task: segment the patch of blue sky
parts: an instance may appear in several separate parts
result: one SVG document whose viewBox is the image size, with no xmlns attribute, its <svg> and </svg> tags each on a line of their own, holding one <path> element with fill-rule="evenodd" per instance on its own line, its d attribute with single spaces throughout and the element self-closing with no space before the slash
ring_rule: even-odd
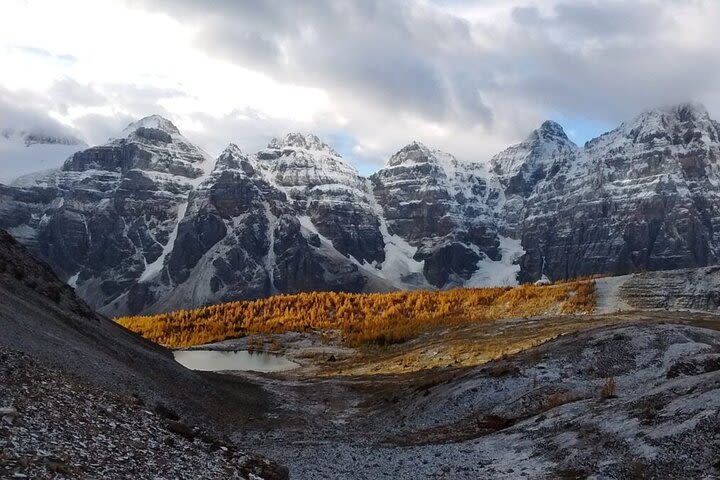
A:
<svg viewBox="0 0 720 480">
<path fill-rule="evenodd" d="M 77 62 L 77 57 L 69 54 L 56 54 L 44 49 L 25 45 L 15 45 L 10 47 L 11 49 L 21 53 L 54 60 L 62 63 L 71 64 Z"/>
<path fill-rule="evenodd" d="M 367 176 L 377 171 L 379 167 L 378 164 L 369 162 L 355 154 L 354 150 L 358 143 L 354 136 L 346 132 L 340 131 L 325 134 L 325 141 L 343 157 L 343 159 L 358 169 L 361 175 Z"/>
<path fill-rule="evenodd" d="M 613 125 L 605 121 L 598 120 L 587 117 L 579 116 L 566 116 L 556 112 L 550 114 L 549 118 L 559 123 L 563 128 L 570 139 L 579 146 L 583 146 L 588 141 L 599 136 L 604 133 L 612 129 Z"/>
</svg>

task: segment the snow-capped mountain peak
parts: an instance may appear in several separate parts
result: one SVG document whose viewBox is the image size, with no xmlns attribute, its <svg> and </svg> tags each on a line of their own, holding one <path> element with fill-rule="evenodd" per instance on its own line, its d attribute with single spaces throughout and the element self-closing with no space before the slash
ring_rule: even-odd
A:
<svg viewBox="0 0 720 480">
<path fill-rule="evenodd" d="M 255 171 L 254 159 L 244 152 L 234 143 L 230 143 L 223 151 L 218 158 L 215 167 L 215 171 L 228 170 L 242 170 L 247 174 L 251 174 Z"/>
<path fill-rule="evenodd" d="M 274 138 L 268 143 L 268 148 L 280 149 L 287 148 L 303 149 L 313 151 L 323 151 L 328 152 L 334 155 L 338 155 L 329 145 L 321 141 L 318 136 L 310 133 L 302 133 L 295 132 L 286 134 L 283 138 Z"/>
<path fill-rule="evenodd" d="M 434 151 L 427 147 L 422 142 L 414 141 L 401 148 L 398 152 L 391 156 L 387 163 L 386 167 L 395 167 L 403 165 L 410 166 L 415 164 L 430 163 L 437 163 L 437 158 Z"/>
<path fill-rule="evenodd" d="M 231 156 L 236 157 L 247 156 L 242 150 L 241 148 L 234 143 L 230 143 L 223 151 L 220 156 Z"/>
<path fill-rule="evenodd" d="M 542 177 L 559 161 L 571 161 L 578 151 L 578 147 L 569 139 L 560 125 L 554 121 L 546 120 L 539 128 L 535 130 L 522 142 L 508 148 L 491 159 L 491 167 L 503 183 L 507 185 L 512 182 L 520 183 L 524 185 L 517 185 L 524 191 L 531 189 L 537 181 Z"/>
<path fill-rule="evenodd" d="M 669 131 L 679 125 L 702 127 L 712 122 L 710 118 L 707 110 L 702 104 L 692 103 L 681 104 L 646 110 L 631 121 L 622 125 L 627 130 L 650 133 L 654 131 Z"/>
<path fill-rule="evenodd" d="M 265 171 L 270 181 L 282 187 L 312 187 L 320 185 L 342 185 L 354 188 L 362 188 L 364 181 L 357 170 L 343 159 L 337 152 L 313 134 L 290 133 L 281 139 L 273 139 L 266 148 L 257 153 L 260 167 Z"/>
<path fill-rule="evenodd" d="M 708 109 L 702 103 L 696 102 L 685 102 L 672 105 L 646 110 L 646 113 L 655 113 L 667 115 L 675 117 L 681 121 L 687 121 L 695 119 L 710 119 Z"/>
<path fill-rule="evenodd" d="M 121 136 L 126 137 L 142 128 L 160 130 L 170 135 L 179 135 L 180 133 L 179 129 L 169 120 L 157 114 L 154 114 L 149 116 L 144 117 L 137 121 L 131 123 L 122 131 Z"/>
<path fill-rule="evenodd" d="M 65 172 L 95 172 L 102 171 L 125 175 L 132 171 L 133 176 L 163 185 L 173 185 L 173 188 L 185 191 L 199 184 L 211 174 L 215 164 L 215 159 L 185 138 L 173 123 L 158 115 L 150 115 L 130 124 L 116 137 L 110 138 L 107 143 L 76 153 L 65 162 L 62 169 Z"/>
<path fill-rule="evenodd" d="M 542 138 L 548 140 L 557 139 L 568 142 L 570 141 L 565 132 L 562 126 L 558 123 L 551 120 L 547 120 L 542 123 L 540 127 L 531 134 L 531 138 L 534 135 Z"/>
<path fill-rule="evenodd" d="M 422 143 L 417 141 L 413 141 L 391 156 L 387 163 L 386 168 L 402 167 L 407 168 L 414 168 L 428 163 L 428 168 L 438 168 L 446 177 L 450 178 L 452 182 L 456 182 L 456 177 L 472 172 L 476 174 L 484 170 L 483 165 L 477 163 L 461 161 L 449 153 L 436 149 L 429 148 Z"/>
<path fill-rule="evenodd" d="M 647 111 L 579 149 L 556 122 L 545 121 L 524 140 L 493 157 L 490 171 L 484 164 L 459 160 L 449 154 L 413 141 L 391 156 L 385 167 L 366 180 L 315 134 L 289 133 L 253 155 L 230 143 L 215 162 L 181 135 L 170 121 L 155 115 L 132 123 L 120 139 L 75 154 L 61 171 L 19 186 L 0 188 L 0 225 L 41 253 L 88 300 L 108 314 L 182 308 L 217 301 L 315 289 L 359 291 L 414 288 L 493 285 L 548 278 L 555 279 L 598 273 L 625 273 L 639 269 L 677 268 L 717 263 L 720 256 L 720 194 L 720 130 L 701 105 L 684 104 Z"/>
<path fill-rule="evenodd" d="M 625 145 L 628 141 L 633 145 L 646 145 L 653 148 L 661 148 L 673 145 L 706 144 L 720 142 L 720 129 L 717 122 L 711 119 L 707 110 L 701 103 L 683 103 L 675 105 L 646 110 L 630 121 L 622 123 L 619 127 L 598 137 L 586 143 L 586 150 L 597 153 L 614 151 L 621 145 Z"/>
</svg>

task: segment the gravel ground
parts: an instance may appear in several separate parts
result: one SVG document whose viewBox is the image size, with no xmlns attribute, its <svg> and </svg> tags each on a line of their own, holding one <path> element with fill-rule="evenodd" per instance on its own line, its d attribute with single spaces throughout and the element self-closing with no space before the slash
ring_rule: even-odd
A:
<svg viewBox="0 0 720 480">
<path fill-rule="evenodd" d="M 305 380 L 268 380 L 265 385 L 279 401 L 273 415 L 275 423 L 262 430 L 242 432 L 242 437 L 288 466 L 293 479 L 339 478 L 348 479 L 384 478 L 403 479 L 432 478 L 462 479 L 506 478 L 720 478 L 717 460 L 720 456 L 720 332 L 690 325 L 656 323 L 663 315 L 656 312 L 654 323 L 614 326 L 564 336 L 541 346 L 483 366 L 467 369 L 438 369 L 418 375 L 379 376 Z M 605 388 L 611 378 L 615 388 Z"/>
<path fill-rule="evenodd" d="M 185 424 L 169 409 L 145 406 L 140 399 L 110 393 L 57 370 L 43 366 L 25 355 L 3 348 L 0 353 L 0 478 L 42 478 L 213 479 L 250 478 L 250 473 L 266 479 L 285 477 L 286 471 L 236 449 L 234 443 Z"/>
<path fill-rule="evenodd" d="M 264 478 L 285 478 L 287 472 L 241 450 L 252 450 L 252 446 L 242 440 L 237 444 L 216 439 L 264 416 L 268 401 L 266 393 L 258 385 L 231 377 L 190 371 L 174 361 L 171 352 L 144 339 L 94 312 L 42 262 L 32 257 L 23 246 L 0 229 L 0 478 L 195 478 L 241 478 L 249 475 L 256 465 Z M 203 431 L 192 429 L 187 424 L 202 425 Z"/>
</svg>

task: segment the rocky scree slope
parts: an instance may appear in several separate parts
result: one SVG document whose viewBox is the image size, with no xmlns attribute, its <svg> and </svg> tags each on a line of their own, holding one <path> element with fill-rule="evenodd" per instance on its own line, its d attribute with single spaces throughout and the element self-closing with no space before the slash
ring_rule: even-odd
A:
<svg viewBox="0 0 720 480">
<path fill-rule="evenodd" d="M 167 478 L 182 479 L 206 478 L 211 479 L 288 479 L 287 470 L 259 457 L 242 452 L 231 442 L 180 422 L 170 409 L 157 409 L 153 412 L 139 398 L 118 394 L 88 383 L 60 369 L 51 367 L 16 351 L 0 347 L 0 478 L 118 478 L 149 479 Z"/>
<path fill-rule="evenodd" d="M 558 123 L 546 121 L 524 141 L 496 155 L 488 164 L 459 161 L 450 155 L 413 142 L 392 156 L 385 167 L 366 179 L 314 135 L 293 134 L 271 141 L 267 148 L 250 155 L 232 144 L 215 160 L 184 138 L 170 121 L 153 115 L 131 125 L 116 139 L 73 155 L 59 171 L 33 177 L 11 187 L 0 185 L 0 225 L 44 259 L 94 308 L 108 315 L 149 312 L 308 290 L 381 291 L 406 288 L 441 288 L 511 284 L 545 277 L 555 280 L 592 274 L 622 274 L 634 271 L 704 266 L 717 263 L 720 130 L 702 106 L 687 104 L 648 111 L 580 148 L 571 142 Z"/>
<path fill-rule="evenodd" d="M 242 422 L 250 415 L 258 412 L 266 400 L 258 388 L 243 384 L 235 386 L 215 382 L 203 375 L 186 369 L 174 361 L 171 352 L 127 330 L 108 319 L 93 313 L 89 306 L 75 295 L 73 289 L 59 279 L 46 264 L 33 258 L 27 249 L 0 229 L 0 332 L 0 347 L 15 350 L 31 356 L 34 360 L 61 370 L 104 389 L 126 396 L 137 395 L 151 406 L 160 403 L 180 412 L 186 420 L 214 425 Z M 231 402 L 235 407 L 230 416 L 225 402 Z"/>
</svg>

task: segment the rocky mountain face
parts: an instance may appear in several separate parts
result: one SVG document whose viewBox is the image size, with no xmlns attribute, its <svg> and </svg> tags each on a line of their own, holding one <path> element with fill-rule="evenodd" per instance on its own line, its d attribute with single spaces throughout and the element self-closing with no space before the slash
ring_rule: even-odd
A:
<svg viewBox="0 0 720 480">
<path fill-rule="evenodd" d="M 385 246 L 366 180 L 316 137 L 294 134 L 275 141 L 256 155 L 247 155 L 231 144 L 216 161 L 186 140 L 172 123 L 155 115 L 135 123 L 106 144 L 79 152 L 67 160 L 61 170 L 32 178 L 13 186 L 0 186 L 0 224 L 54 266 L 58 274 L 72 285 L 93 307 L 107 314 L 165 309 L 230 299 L 263 297 L 275 293 L 327 289 L 357 291 L 395 288 L 374 272 L 385 256 Z"/>
<path fill-rule="evenodd" d="M 558 163 L 555 172 L 540 182 L 525 202 L 521 232 L 522 244 L 526 252 L 521 261 L 522 280 L 533 280 L 543 273 L 552 278 L 567 278 L 600 273 L 616 275 L 644 269 L 655 270 L 701 266 L 718 263 L 720 208 L 719 187 L 720 130 L 702 106 L 689 104 L 649 111 L 590 142 L 582 149 Z"/>
<path fill-rule="evenodd" d="M 333 150 L 313 135 L 288 134 L 284 139 L 272 141 L 267 148 L 258 153 L 258 166 L 271 183 L 285 194 L 294 208 L 302 218 L 310 221 L 320 235 L 330 241 L 335 249 L 345 255 L 349 255 L 361 262 L 382 263 L 385 258 L 383 238 L 379 230 L 380 219 L 372 207 L 365 179 Z"/>
<path fill-rule="evenodd" d="M 30 186 L 1 187 L 0 223 L 12 234 L 49 262 L 60 276 L 75 288 L 96 310 L 125 293 L 138 282 L 147 269 L 164 262 L 190 194 L 212 168 L 214 160 L 186 140 L 169 121 L 158 117 L 149 117 L 129 126 L 120 137 L 113 139 L 103 146 L 93 147 L 77 153 L 68 159 L 61 170 L 35 179 Z"/>
<path fill-rule="evenodd" d="M 429 149 L 418 143 L 412 143 L 391 157 L 386 167 L 370 177 L 374 195 L 381 206 L 388 232 L 403 239 L 416 249 L 412 259 L 423 263 L 423 275 L 430 284 L 437 287 L 461 285 L 470 280 L 478 268 L 478 262 L 484 259 L 499 262 L 502 258 L 496 222 L 493 217 L 493 207 L 500 193 L 497 185 L 491 182 L 486 171 L 478 164 L 463 164 L 450 155 Z"/>
<path fill-rule="evenodd" d="M 525 202 L 534 192 L 538 184 L 555 176 L 564 165 L 572 164 L 579 153 L 578 147 L 569 139 L 560 125 L 551 121 L 546 121 L 536 130 L 531 133 L 526 140 L 505 150 L 491 159 L 491 168 L 500 183 L 506 199 L 501 207 L 500 226 L 509 236 L 519 236 L 525 208 Z"/>
<path fill-rule="evenodd" d="M 633 271 L 702 266 L 718 262 L 718 234 L 720 129 L 700 105 L 684 105 L 648 111 L 580 148 L 573 144 L 557 123 L 546 121 L 524 141 L 483 162 L 462 162 L 447 154 L 413 142 L 395 153 L 381 170 L 366 179 L 315 135 L 289 134 L 252 155 L 232 144 L 215 160 L 184 138 L 171 122 L 155 115 L 132 124 L 107 144 L 80 151 L 67 160 L 61 170 L 27 178 L 11 186 L 0 186 L 0 225 L 46 260 L 95 308 L 109 315 L 192 307 L 213 302 L 311 290 L 376 291 L 406 288 L 442 288 L 510 284 L 546 277 L 553 280 L 598 273 L 621 274 Z"/>
<path fill-rule="evenodd" d="M 107 312 L 173 307 L 189 301 L 193 304 L 241 298 L 258 298 L 273 294 L 326 289 L 362 291 L 368 280 L 358 267 L 340 252 L 342 236 L 337 235 L 339 249 L 335 249 L 331 241 L 322 238 L 311 219 L 314 209 L 325 214 L 327 225 L 340 224 L 340 215 L 345 211 L 342 203 L 323 202 L 322 190 L 317 198 L 312 198 L 314 186 L 320 189 L 326 179 L 316 178 L 317 184 L 310 182 L 307 186 L 309 165 L 305 164 L 282 169 L 289 180 L 285 181 L 279 174 L 267 174 L 265 160 L 247 155 L 231 144 L 220 156 L 212 172 L 189 196 L 187 204 L 181 204 L 183 215 L 177 226 L 172 249 L 167 252 L 167 260 L 156 264 L 144 273 L 126 298 L 126 305 L 115 303 Z M 362 224 L 351 224 L 342 226 L 351 233 L 362 230 Z"/>
</svg>

